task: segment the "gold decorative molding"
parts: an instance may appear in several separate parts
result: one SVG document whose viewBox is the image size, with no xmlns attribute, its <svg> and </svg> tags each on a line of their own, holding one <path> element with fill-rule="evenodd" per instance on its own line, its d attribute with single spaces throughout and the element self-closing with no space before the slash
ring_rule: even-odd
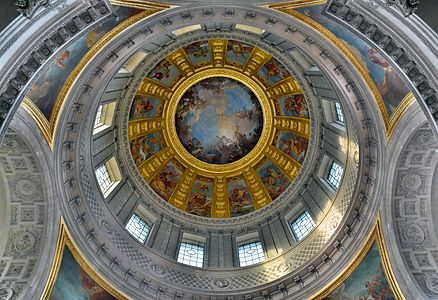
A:
<svg viewBox="0 0 438 300">
<path fill-rule="evenodd" d="M 247 186 L 253 202 L 255 209 L 259 209 L 263 207 L 272 202 L 272 200 L 269 195 L 264 185 L 260 179 L 256 172 L 253 168 L 248 168 L 243 170 L 242 174 Z"/>
<path fill-rule="evenodd" d="M 197 175 L 195 169 L 186 169 L 182 175 L 180 179 L 169 200 L 169 203 L 182 210 L 186 210 L 188 201 L 190 197 L 195 180 Z"/>
<path fill-rule="evenodd" d="M 58 232 L 58 237 L 57 237 L 55 253 L 50 273 L 43 292 L 40 299 L 43 300 L 47 300 L 51 299 L 51 295 L 58 276 L 63 257 L 65 246 L 69 249 L 78 264 L 97 284 L 117 299 L 124 300 L 132 299 L 107 282 L 103 275 L 98 272 L 79 250 L 71 235 L 63 218 L 61 216 Z"/>
<path fill-rule="evenodd" d="M 138 95 L 147 96 L 151 96 L 164 100 L 169 100 L 172 95 L 173 91 L 169 88 L 161 83 L 152 79 L 146 77 L 141 84 L 136 94 Z"/>
<path fill-rule="evenodd" d="M 341 285 L 356 269 L 358 267 L 369 252 L 374 242 L 376 241 L 382 262 L 383 268 L 391 289 L 397 300 L 404 300 L 406 299 L 402 293 L 399 284 L 398 284 L 393 271 L 389 257 L 383 233 L 381 218 L 379 212 L 374 225 L 369 234 L 365 243 L 361 249 L 339 275 L 324 288 L 307 299 L 312 300 L 321 300 L 325 299 Z"/>
<path fill-rule="evenodd" d="M 141 174 L 148 184 L 158 173 L 174 156 L 174 152 L 170 147 L 166 147 L 153 155 L 141 164 L 140 164 L 138 168 Z"/>
<path fill-rule="evenodd" d="M 266 151 L 266 155 L 282 172 L 284 174 L 289 178 L 292 183 L 299 172 L 301 166 L 296 160 L 286 154 L 279 149 L 273 146 L 269 146 Z"/>
<path fill-rule="evenodd" d="M 337 47 L 346 57 L 361 75 L 362 75 L 379 107 L 385 126 L 385 130 L 387 130 L 389 126 L 389 117 L 386 108 L 385 104 L 379 91 L 377 87 L 365 68 L 360 61 L 351 51 L 345 44 L 345 43 L 338 38 L 330 31 L 316 21 L 305 15 L 293 9 L 283 7 L 275 8 L 275 9 L 299 20 L 303 22 L 311 27 L 323 35 L 326 39 Z"/>
<path fill-rule="evenodd" d="M 210 68 L 198 72 L 186 79 L 179 85 L 175 88 L 170 100 L 166 102 L 162 112 L 166 123 L 163 131 L 166 144 L 173 148 L 178 161 L 188 168 L 195 168 L 198 174 L 211 178 L 212 174 L 230 177 L 235 176 L 241 173 L 243 169 L 253 165 L 263 157 L 265 148 L 272 143 L 274 137 L 273 122 L 273 110 L 271 102 L 268 99 L 262 86 L 245 74 L 234 70 L 223 68 Z M 205 79 L 214 77 L 225 77 L 233 79 L 243 84 L 251 90 L 258 98 L 263 114 L 263 129 L 258 142 L 254 148 L 244 157 L 234 162 L 226 164 L 211 164 L 201 161 L 190 154 L 184 147 L 179 139 L 176 129 L 175 120 L 175 116 L 179 101 L 186 91 L 195 84 Z"/>
<path fill-rule="evenodd" d="M 156 2 L 147 1 L 139 0 L 110 0 L 111 4 L 113 5 L 122 6 L 140 9 L 146 10 L 147 9 L 168 9 L 177 6 L 172 6 L 167 4 Z"/>
<path fill-rule="evenodd" d="M 136 139 L 147 134 L 159 131 L 163 129 L 164 124 L 164 120 L 161 118 L 150 118 L 148 119 L 142 119 L 130 121 L 128 123 L 128 140 L 131 141 Z"/>
<path fill-rule="evenodd" d="M 45 116 L 42 113 L 36 105 L 31 99 L 26 96 L 25 96 L 21 105 L 30 115 L 33 118 L 37 125 L 40 129 L 48 144 L 51 150 L 52 148 L 53 151 L 53 145 L 52 128 Z"/>
<path fill-rule="evenodd" d="M 271 99 L 278 98 L 282 96 L 293 95 L 298 94 L 302 94 L 302 92 L 298 84 L 293 77 L 288 77 L 276 83 L 267 89 L 266 92 L 267 96 L 271 98 Z"/>
<path fill-rule="evenodd" d="M 293 132 L 309 140 L 310 138 L 310 119 L 302 118 L 298 117 L 280 116 L 276 116 L 274 119 L 274 127 L 280 130 L 285 130 Z"/>
<path fill-rule="evenodd" d="M 258 71 L 272 56 L 260 49 L 255 47 L 252 51 L 249 57 L 246 61 L 244 67 L 243 65 L 242 72 L 247 75 L 251 76 L 257 73 Z"/>
<path fill-rule="evenodd" d="M 183 76 L 188 77 L 194 74 L 195 70 L 193 65 L 191 61 L 188 57 L 185 51 L 181 48 L 167 56 L 166 59 L 174 65 L 180 72 Z"/>
<path fill-rule="evenodd" d="M 277 112 L 275 106 L 274 96 L 300 94 L 302 93 L 297 83 L 292 77 L 287 77 L 268 89 L 255 73 L 272 57 L 256 47 L 252 51 L 243 67 L 237 67 L 230 64 L 226 61 L 226 55 L 228 40 L 217 39 L 208 41 L 211 60 L 199 68 L 195 68 L 183 48 L 176 50 L 165 58 L 187 76 L 183 76 L 170 88 L 150 78 L 145 79 L 137 95 L 152 95 L 165 99 L 161 115 L 164 122 L 157 130 L 161 132 L 167 147 L 165 156 L 162 149 L 138 167 L 139 171 L 148 183 L 152 180 L 172 157 L 185 171 L 178 181 L 174 190 L 167 202 L 182 210 L 186 210 L 197 175 L 212 181 L 211 210 L 209 216 L 216 218 L 231 218 L 231 210 L 227 185 L 229 180 L 236 177 L 242 177 L 251 196 L 255 210 L 259 209 L 272 202 L 270 195 L 254 168 L 267 157 L 276 160 L 276 164 L 287 177 L 293 180 L 300 169 L 301 165 L 272 145 L 278 129 L 293 132 L 307 139 L 310 139 L 310 119 L 282 116 L 276 116 Z M 244 85 L 256 95 L 263 115 L 263 128 L 258 141 L 254 148 L 242 158 L 226 164 L 219 164 L 205 162 L 192 155 L 183 145 L 179 138 L 176 126 L 176 116 L 179 103 L 189 89 L 203 80 L 216 77 L 224 77 L 232 79 Z M 144 135 L 147 129 L 140 130 L 137 123 L 135 128 L 128 127 L 128 139 Z M 128 126 L 132 123 L 140 120 L 128 121 Z M 159 118 L 149 118 L 154 120 Z"/>
<path fill-rule="evenodd" d="M 272 8 L 276 9 L 281 8 L 296 9 L 296 8 L 312 6 L 324 4 L 328 1 L 326 0 L 295 0 L 293 1 L 289 1 L 281 2 L 270 4 L 269 3 L 268 8 Z"/>
<path fill-rule="evenodd" d="M 388 143 L 391 138 L 394 130 L 397 126 L 397 125 L 404 115 L 416 100 L 416 99 L 412 92 L 409 92 L 404 98 L 401 103 L 397 106 L 396 110 L 392 113 L 390 118 L 389 121 L 389 128 L 387 132 L 387 141 Z"/>
<path fill-rule="evenodd" d="M 214 187 L 212 203 L 212 207 L 211 216 L 214 218 L 230 218 L 230 211 L 228 195 L 227 184 L 226 178 L 220 176 L 214 177 Z"/>
<path fill-rule="evenodd" d="M 211 57 L 211 59 L 214 67 L 223 67 L 225 64 L 225 58 L 227 50 L 228 40 L 208 40 Z"/>
</svg>

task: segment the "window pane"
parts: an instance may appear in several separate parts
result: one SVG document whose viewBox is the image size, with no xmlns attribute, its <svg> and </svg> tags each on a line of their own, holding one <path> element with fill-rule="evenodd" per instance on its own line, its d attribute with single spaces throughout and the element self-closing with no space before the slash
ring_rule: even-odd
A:
<svg viewBox="0 0 438 300">
<path fill-rule="evenodd" d="M 341 103 L 336 102 L 335 105 L 336 111 L 336 115 L 337 121 L 342 122 L 340 123 L 344 123 L 344 119 L 342 110 L 340 104 Z"/>
<path fill-rule="evenodd" d="M 309 213 L 306 211 L 301 215 L 293 222 L 291 223 L 291 227 L 293 232 L 295 236 L 298 241 L 302 240 L 315 226 L 315 223 Z"/>
<path fill-rule="evenodd" d="M 150 228 L 143 219 L 141 219 L 138 215 L 134 213 L 131 217 L 127 224 L 125 228 L 138 240 L 142 243 L 144 243 L 145 242 L 150 230 Z"/>
<path fill-rule="evenodd" d="M 98 109 L 96 114 L 94 128 L 98 127 L 102 123 L 104 122 L 101 122 L 102 115 L 102 111 L 103 107 L 101 104 Z"/>
<path fill-rule="evenodd" d="M 187 265 L 199 267 L 203 267 L 203 263 L 204 249 L 203 245 L 195 244 L 186 242 L 182 242 L 180 246 L 179 252 L 177 260 L 179 262 Z"/>
<path fill-rule="evenodd" d="M 343 167 L 340 165 L 333 161 L 331 165 L 327 179 L 330 184 L 335 188 L 337 189 L 339 187 L 343 172 Z"/>
<path fill-rule="evenodd" d="M 257 241 L 258 242 L 254 242 L 242 245 L 238 247 L 239 261 L 239 263 L 241 267 L 255 264 L 261 262 L 265 260 L 264 254 L 261 242 Z"/>
<path fill-rule="evenodd" d="M 103 164 L 95 170 L 96 177 L 99 185 L 102 192 L 103 193 L 111 186 L 112 182 L 109 175 L 108 171 L 105 165 Z"/>
</svg>

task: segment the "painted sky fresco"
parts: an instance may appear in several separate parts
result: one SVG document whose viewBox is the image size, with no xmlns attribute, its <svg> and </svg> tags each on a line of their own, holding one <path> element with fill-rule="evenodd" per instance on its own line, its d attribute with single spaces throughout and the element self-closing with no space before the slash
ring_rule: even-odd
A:
<svg viewBox="0 0 438 300">
<path fill-rule="evenodd" d="M 266 62 L 260 69 L 257 75 L 258 78 L 268 86 L 272 85 L 281 80 L 291 76 L 289 72 L 279 61 L 274 58 L 272 58 Z"/>
<path fill-rule="evenodd" d="M 202 178 L 198 177 L 195 181 L 192 189 L 192 193 L 190 199 L 188 203 L 187 211 L 193 214 L 204 217 L 211 217 L 211 211 L 213 188 L 213 183 Z"/>
<path fill-rule="evenodd" d="M 276 98 L 276 103 L 280 112 L 280 115 L 296 117 L 309 118 L 309 114 L 307 106 L 304 96 L 305 95 L 300 94 L 289 96 L 283 96 L 277 99 Z"/>
<path fill-rule="evenodd" d="M 260 105 L 256 97 L 247 87 L 236 81 L 222 77 L 214 77 L 202 81 L 196 84 L 185 93 L 178 104 L 176 115 L 176 127 L 179 138 L 186 150 L 195 157 L 205 162 L 215 164 L 224 164 L 233 162 L 241 158 L 251 151 L 258 141 L 263 127 L 263 118 Z"/>
<path fill-rule="evenodd" d="M 348 47 L 367 69 L 369 74 L 377 87 L 384 101 L 389 116 L 394 112 L 397 107 L 409 92 L 409 90 L 387 60 L 381 55 L 379 50 L 375 49 L 357 35 L 350 31 L 346 28 L 329 19 L 321 14 L 323 6 L 315 6 L 311 7 L 303 7 L 296 10 L 313 19 L 324 26 L 336 36 L 345 42 Z"/>
<path fill-rule="evenodd" d="M 229 181 L 227 185 L 229 198 L 230 209 L 231 217 L 235 217 L 243 215 L 254 211 L 254 209 L 249 191 L 244 180 L 242 176 L 239 176 L 238 178 Z"/>
<path fill-rule="evenodd" d="M 276 145 L 277 149 L 278 148 L 288 155 L 293 158 L 301 164 L 303 163 L 308 145 L 308 140 L 292 132 L 282 130 L 279 134 Z"/>
<path fill-rule="evenodd" d="M 132 141 L 130 145 L 131 147 L 131 154 L 133 158 L 136 165 L 138 166 L 142 163 L 147 159 L 157 152 L 162 149 L 162 145 L 160 141 L 161 139 L 159 133 L 153 133 L 142 137 L 140 137 Z"/>
<path fill-rule="evenodd" d="M 257 172 L 261 180 L 269 194 L 272 200 L 273 200 L 282 194 L 290 184 L 290 181 L 271 161 L 267 160 L 258 168 L 257 167 Z"/>
<path fill-rule="evenodd" d="M 149 183 L 152 189 L 164 199 L 168 201 L 172 193 L 176 187 L 178 182 L 181 178 L 182 172 L 176 165 L 173 161 L 170 161 L 164 168 L 160 170 L 156 177 Z"/>
<path fill-rule="evenodd" d="M 157 117 L 161 115 L 162 105 L 161 101 L 157 98 L 146 96 L 136 95 L 132 104 L 129 119 L 132 120 Z"/>
<path fill-rule="evenodd" d="M 176 133 L 181 144 L 190 155 L 208 164 L 227 164 L 235 162 L 249 154 L 259 141 L 263 128 L 264 117 L 260 103 L 255 94 L 244 84 L 237 80 L 223 76 L 204 78 L 188 87 L 178 101 L 174 116 Z M 211 217 L 212 203 L 214 196 L 214 174 L 198 172 L 190 191 L 185 211 L 198 216 Z M 226 179 L 230 213 L 230 217 L 239 217 L 255 211 L 251 195 L 242 173 L 227 175 Z M 176 156 L 160 170 L 148 184 L 163 200 L 168 201 L 172 198 L 172 194 L 177 188 L 187 166 L 179 161 L 180 157 Z M 268 158 L 257 157 L 252 165 L 273 201 L 284 192 L 292 181 Z M 276 128 L 271 145 L 302 164 L 308 147 L 308 140 L 289 130 Z M 144 132 L 144 136 L 131 141 L 131 155 L 138 166 L 166 146 L 163 140 L 164 128 L 161 132 Z M 164 101 L 151 96 L 136 95 L 131 105 L 129 121 L 154 118 L 163 116 L 163 111 L 168 108 Z M 275 112 L 275 116 L 294 117 L 309 119 L 309 111 L 303 94 L 297 94 L 273 99 Z M 254 50 L 254 46 L 235 40 L 228 40 L 226 58 L 226 63 L 242 68 Z M 268 86 L 290 76 L 290 72 L 276 59 L 269 59 L 255 75 Z M 195 66 L 201 67 L 211 63 L 209 43 L 204 40 L 184 47 L 188 57 Z M 178 79 L 181 74 L 170 70 L 174 67 L 164 58 L 147 76 L 168 85 Z M 170 140 L 169 148 L 173 145 Z"/>
<path fill-rule="evenodd" d="M 66 247 L 65 247 L 60 268 L 50 299 L 53 300 L 114 300 L 115 298 L 100 286 L 82 269 L 74 258 L 70 250 Z"/>
<path fill-rule="evenodd" d="M 200 41 L 191 44 L 183 48 L 187 55 L 191 61 L 195 68 L 201 67 L 205 65 L 210 62 L 211 59 L 210 54 L 208 41 Z"/>
<path fill-rule="evenodd" d="M 181 77 L 182 76 L 175 66 L 165 59 L 163 59 L 149 72 L 147 77 L 148 77 L 157 81 L 169 87 L 173 86 Z"/>
<path fill-rule="evenodd" d="M 129 8 L 123 8 L 121 7 L 117 9 L 118 19 L 113 18 L 95 27 L 87 32 L 81 33 L 79 39 L 76 40 L 55 58 L 50 61 L 48 65 L 28 91 L 27 95 L 41 111 L 45 117 L 49 120 L 58 95 L 65 81 L 76 66 L 84 56 L 97 42 L 103 35 L 129 17 L 141 11 L 140 10 Z"/>
<path fill-rule="evenodd" d="M 330 300 L 372 300 L 376 299 L 381 300 L 394 300 L 396 299 L 389 285 L 387 278 L 384 273 L 383 267 L 377 244 L 376 245 L 375 241 L 369 252 L 353 273 L 330 295 L 325 299 Z"/>
<path fill-rule="evenodd" d="M 234 65 L 236 65 L 242 67 L 245 63 L 246 61 L 249 57 L 254 48 L 254 46 L 238 41 L 232 40 L 228 40 L 226 59 L 227 63 Z"/>
</svg>

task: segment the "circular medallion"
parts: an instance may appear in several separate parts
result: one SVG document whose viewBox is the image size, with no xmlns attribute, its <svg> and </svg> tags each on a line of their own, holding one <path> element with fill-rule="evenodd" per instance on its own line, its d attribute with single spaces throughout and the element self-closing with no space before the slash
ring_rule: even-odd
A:
<svg viewBox="0 0 438 300">
<path fill-rule="evenodd" d="M 263 117 L 260 104 L 252 91 L 241 83 L 232 79 L 224 77 L 212 77 L 198 82 L 188 89 L 181 98 L 176 109 L 175 124 L 179 139 L 184 147 L 191 155 L 204 162 L 214 164 L 226 164 L 239 160 L 252 150 L 260 138 L 263 126 Z"/>
<path fill-rule="evenodd" d="M 422 179 L 420 175 L 416 173 L 413 172 L 406 175 L 402 180 L 403 187 L 407 190 L 412 192 L 415 191 L 421 187 L 422 183 Z"/>
<path fill-rule="evenodd" d="M 407 238 L 411 243 L 416 244 L 422 244 L 424 241 L 426 237 L 426 235 L 423 228 L 418 225 L 419 224 L 411 223 L 413 224 L 409 224 L 405 230 L 405 233 Z"/>
<path fill-rule="evenodd" d="M 29 197 L 36 193 L 37 189 L 35 182 L 34 182 L 28 178 L 22 178 L 18 180 L 16 184 L 16 188 L 18 193 L 25 197 Z"/>
<path fill-rule="evenodd" d="M 9 287 L 3 287 L 1 288 L 0 289 L 0 299 L 3 300 L 8 300 L 12 298 L 14 294 L 13 290 Z"/>
<path fill-rule="evenodd" d="M 220 288 L 225 288 L 229 286 L 229 281 L 227 279 L 219 278 L 215 280 L 214 279 L 214 284 Z"/>
<path fill-rule="evenodd" d="M 179 161 L 185 166 L 194 169 L 200 175 L 209 177 L 213 174 L 219 174 L 229 177 L 241 173 L 243 169 L 254 164 L 262 158 L 267 147 L 272 143 L 274 136 L 273 125 L 274 109 L 262 87 L 252 79 L 244 74 L 233 70 L 221 68 L 214 68 L 201 71 L 189 77 L 181 83 L 164 106 L 163 111 L 166 123 L 164 131 L 164 136 L 167 145 L 170 145 Z"/>
<path fill-rule="evenodd" d="M 14 246 L 17 251 L 21 253 L 23 253 L 29 251 L 35 244 L 35 237 L 32 233 L 28 232 L 24 232 L 20 234 L 19 234 L 15 240 L 14 242 Z"/>
<path fill-rule="evenodd" d="M 438 277 L 434 276 L 426 279 L 426 285 L 429 290 L 434 293 L 438 294 Z"/>
</svg>

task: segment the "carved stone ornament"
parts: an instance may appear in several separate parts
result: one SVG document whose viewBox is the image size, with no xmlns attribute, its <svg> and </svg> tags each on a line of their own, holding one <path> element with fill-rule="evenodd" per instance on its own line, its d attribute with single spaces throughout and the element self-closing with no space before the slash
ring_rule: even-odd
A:
<svg viewBox="0 0 438 300">
<path fill-rule="evenodd" d="M 12 289 L 9 287 L 4 287 L 0 288 L 0 299 L 3 300 L 8 300 L 12 298 L 13 294 L 14 294 Z"/>
<path fill-rule="evenodd" d="M 35 237 L 32 233 L 28 232 L 24 232 L 20 234 L 19 234 L 16 239 L 14 243 L 14 247 L 17 252 L 23 253 L 29 251 L 35 244 Z"/>
<path fill-rule="evenodd" d="M 436 294 L 438 294 L 438 278 L 437 276 L 433 276 L 426 279 L 426 285 L 428 289 L 432 292 Z"/>
<path fill-rule="evenodd" d="M 284 273 L 293 268 L 293 267 L 292 263 L 291 263 L 287 261 L 280 263 L 277 267 L 277 271 L 281 273 Z"/>
<path fill-rule="evenodd" d="M 41 6 L 43 6 L 48 4 L 49 0 L 18 0 L 14 3 L 17 7 L 18 12 L 19 12 L 25 16 L 25 17 L 30 19 L 36 10 Z"/>
<path fill-rule="evenodd" d="M 405 233 L 407 238 L 411 243 L 416 244 L 422 244 L 424 241 L 426 237 L 426 235 L 423 228 L 421 228 L 418 224 L 412 223 L 407 226 Z"/>
<path fill-rule="evenodd" d="M 152 264 L 150 267 L 153 272 L 160 276 L 163 276 L 166 272 L 165 268 L 162 265 L 158 264 Z"/>
<path fill-rule="evenodd" d="M 403 13 L 404 13 L 405 17 L 407 17 L 414 13 L 417 9 L 420 2 L 419 0 L 388 0 L 388 4 L 391 5 L 395 4 L 402 9 Z"/>
<path fill-rule="evenodd" d="M 221 278 L 219 278 L 214 281 L 214 284 L 220 288 L 226 288 L 229 284 L 228 280 Z"/>
</svg>

